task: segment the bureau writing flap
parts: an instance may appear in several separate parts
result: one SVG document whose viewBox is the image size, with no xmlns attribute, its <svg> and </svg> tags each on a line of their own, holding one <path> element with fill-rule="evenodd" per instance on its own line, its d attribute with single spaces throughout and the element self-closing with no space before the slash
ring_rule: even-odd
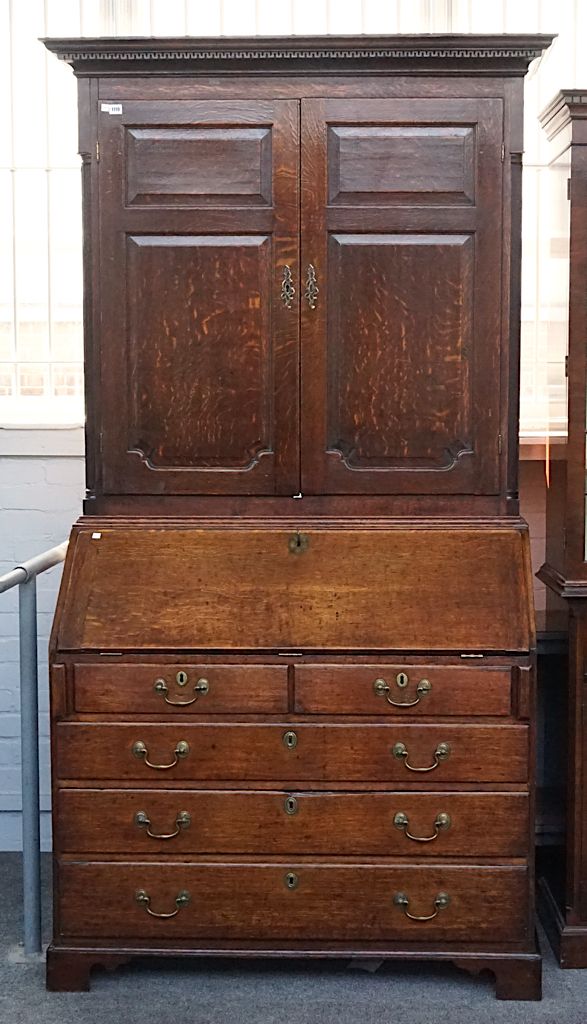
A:
<svg viewBox="0 0 587 1024">
<path fill-rule="evenodd" d="M 54 641 L 60 650 L 203 649 L 350 650 L 526 651 L 533 646 L 532 596 L 527 533 L 524 527 L 387 527 L 381 524 L 352 527 L 234 527 L 227 524 L 202 527 L 117 525 L 74 527 L 56 619 Z"/>
</svg>

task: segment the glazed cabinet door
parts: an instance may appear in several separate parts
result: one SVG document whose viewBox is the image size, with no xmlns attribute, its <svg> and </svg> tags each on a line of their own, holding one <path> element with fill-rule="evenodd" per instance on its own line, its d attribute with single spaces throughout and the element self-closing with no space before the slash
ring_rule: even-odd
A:
<svg viewBox="0 0 587 1024">
<path fill-rule="evenodd" d="M 304 493 L 411 494 L 493 494 L 499 492 L 500 440 L 500 340 L 502 317 L 502 101 L 498 99 L 399 99 L 302 100 L 302 345 L 302 488 Z"/>
<path fill-rule="evenodd" d="M 99 114 L 100 298 L 100 418 L 103 491 L 110 494 L 294 494 L 299 488 L 298 445 L 298 293 L 288 287 L 298 276 L 299 203 L 298 199 L 299 101 L 192 101 L 140 100 L 112 104 L 101 101 Z"/>
</svg>

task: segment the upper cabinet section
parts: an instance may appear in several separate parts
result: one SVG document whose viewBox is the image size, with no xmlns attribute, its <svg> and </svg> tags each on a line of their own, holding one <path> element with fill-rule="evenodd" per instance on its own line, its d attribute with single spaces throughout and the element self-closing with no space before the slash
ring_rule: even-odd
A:
<svg viewBox="0 0 587 1024">
<path fill-rule="evenodd" d="M 522 79 L 528 64 L 550 43 L 550 36 L 313 37 L 309 38 L 48 40 L 47 47 L 72 64 L 80 80 L 80 148 L 84 163 L 88 512 L 180 513 L 348 514 L 353 496 L 372 515 L 517 514 L 517 398 Z"/>
</svg>

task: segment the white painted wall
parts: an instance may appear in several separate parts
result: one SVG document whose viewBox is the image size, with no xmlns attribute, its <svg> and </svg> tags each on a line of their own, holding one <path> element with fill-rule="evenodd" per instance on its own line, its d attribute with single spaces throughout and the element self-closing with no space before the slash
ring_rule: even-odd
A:
<svg viewBox="0 0 587 1024">
<path fill-rule="evenodd" d="M 536 117 L 559 87 L 587 86 L 584 56 L 587 44 L 587 0 L 329 0 L 27 0 L 28 46 L 41 35 L 146 34 L 237 34 L 445 32 L 558 32 L 560 37 L 538 68 L 534 67 L 527 83 L 526 134 L 527 139 L 524 232 L 524 318 L 529 325 L 524 334 L 522 411 L 530 423 L 530 403 L 547 390 L 547 361 L 540 303 L 541 283 L 539 248 L 543 210 L 538 177 L 549 156 Z M 83 488 L 83 448 L 80 430 L 5 430 L 0 427 L 0 572 L 64 539 L 80 511 Z M 15 592 L 0 597 L 0 849 L 19 848 L 20 775 L 18 689 L 17 596 Z M 39 579 L 39 635 L 43 832 L 45 848 L 49 843 L 48 815 L 49 799 L 46 647 L 60 573 L 56 569 Z M 63 109 L 73 109 L 74 77 L 64 83 Z M 20 9 L 23 0 L 11 0 Z"/>
</svg>

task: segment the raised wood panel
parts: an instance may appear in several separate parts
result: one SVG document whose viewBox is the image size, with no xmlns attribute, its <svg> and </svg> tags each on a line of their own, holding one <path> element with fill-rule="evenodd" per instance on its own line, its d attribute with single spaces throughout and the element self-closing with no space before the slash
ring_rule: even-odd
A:
<svg viewBox="0 0 587 1024">
<path fill-rule="evenodd" d="M 357 201 L 376 205 L 407 202 L 430 203 L 472 203 L 475 195 L 475 139 L 473 126 L 445 125 L 438 127 L 424 125 L 418 126 L 330 126 L 328 132 L 328 163 L 329 203 L 343 203 Z"/>
<path fill-rule="evenodd" d="M 128 129 L 126 136 L 126 203 L 134 205 L 237 205 L 271 205 L 271 133 L 269 128 L 252 128 L 222 127 L 192 128 L 158 127 L 144 128 L 134 127 Z"/>
<path fill-rule="evenodd" d="M 329 288 L 328 362 L 329 372 L 327 451 L 339 454 L 348 469 L 431 470 L 451 471 L 460 459 L 472 456 L 474 433 L 470 360 L 473 355 L 472 302 L 475 251 L 472 235 L 359 234 L 330 235 L 328 272 Z"/>
<path fill-rule="evenodd" d="M 528 729 L 526 725 L 428 724 L 343 725 L 298 723 L 294 721 L 266 724 L 179 722 L 161 725 L 145 722 L 108 724 L 102 723 L 61 722 L 56 725 L 56 774 L 59 779 L 135 780 L 147 785 L 173 780 L 274 781 L 282 780 L 311 781 L 409 782 L 433 779 L 437 782 L 526 782 L 528 778 Z M 450 748 L 447 759 L 436 759 L 435 752 L 441 743 L 448 743 Z M 132 751 L 138 740 L 146 746 L 146 755 L 138 758 Z M 407 749 L 406 757 L 398 757 L 393 753 L 396 743 L 403 743 Z M 180 740 L 190 746 L 185 757 L 175 754 Z M 288 746 L 285 735 L 293 730 L 296 737 L 295 747 Z M 424 775 L 412 769 L 431 768 Z M 173 765 L 163 770 L 151 765 Z"/>
<path fill-rule="evenodd" d="M 504 345 L 502 337 L 502 178 L 503 107 L 501 99 L 396 99 L 302 100 L 302 264 L 314 266 L 319 290 L 314 308 L 302 303 L 302 489 L 306 494 L 487 495 L 498 493 L 505 469 L 502 459 L 505 397 L 500 389 Z"/>
<path fill-rule="evenodd" d="M 526 651 L 534 645 L 530 615 L 531 583 L 527 532 L 516 529 L 487 527 L 383 528 L 375 520 L 355 529 L 334 522 L 330 528 L 306 528 L 301 531 L 308 541 L 306 550 L 298 550 L 294 526 L 275 528 L 274 522 L 237 528 L 235 522 L 179 526 L 132 527 L 97 521 L 76 531 L 68 553 L 69 587 L 59 625 L 60 650 L 261 650 L 297 651 L 306 649 L 340 651 Z"/>
<path fill-rule="evenodd" d="M 57 792 L 57 827 L 54 844 L 60 853 L 97 855 L 109 853 L 130 856 L 220 853 L 262 855 L 415 856 L 426 860 L 445 857 L 523 857 L 527 853 L 529 800 L 528 793 L 386 792 L 306 792 L 295 789 L 286 791 L 234 791 L 154 789 L 109 790 L 61 788 Z M 154 838 L 134 819 L 141 810 L 149 818 L 149 831 L 157 836 L 178 833 L 169 839 Z M 441 813 L 450 815 L 449 828 L 435 829 L 435 822 Z M 393 821 L 398 812 L 408 817 L 407 828 L 398 828 Z M 188 827 L 177 827 L 177 819 L 183 810 L 190 816 Z"/>
<path fill-rule="evenodd" d="M 271 320 L 272 248 L 269 238 L 261 236 L 129 236 L 127 243 L 127 287 L 133 300 L 129 304 L 127 350 L 129 391 L 128 450 L 144 461 L 150 470 L 213 468 L 249 470 L 274 449 L 271 353 Z"/>
<path fill-rule="evenodd" d="M 272 938 L 403 939 L 421 943 L 422 938 L 444 942 L 458 941 L 515 942 L 527 937 L 526 889 L 528 884 L 526 867 L 483 867 L 367 864 L 363 865 L 315 864 L 290 857 L 280 864 L 240 863 L 123 863 L 61 862 L 58 867 L 61 933 L 65 936 L 136 937 L 164 940 L 174 937 Z M 429 922 L 410 921 L 392 899 L 397 891 L 408 894 L 411 914 L 432 914 L 438 892 L 448 892 L 450 905 Z M 147 890 L 155 913 L 169 913 L 176 909 L 175 899 L 180 891 L 188 890 L 191 901 L 174 917 L 164 920 L 151 917 L 135 898 L 136 890 Z M 285 875 L 292 871 L 297 875 L 298 887 L 288 891 Z"/>
<path fill-rule="evenodd" d="M 100 261 L 99 398 L 100 488 L 108 494 L 160 495 L 273 495 L 299 491 L 298 397 L 298 293 L 287 308 L 279 296 L 286 264 L 296 278 L 299 240 L 298 166 L 299 156 L 298 102 L 292 101 L 125 101 L 118 115 L 99 110 Z"/>
</svg>

